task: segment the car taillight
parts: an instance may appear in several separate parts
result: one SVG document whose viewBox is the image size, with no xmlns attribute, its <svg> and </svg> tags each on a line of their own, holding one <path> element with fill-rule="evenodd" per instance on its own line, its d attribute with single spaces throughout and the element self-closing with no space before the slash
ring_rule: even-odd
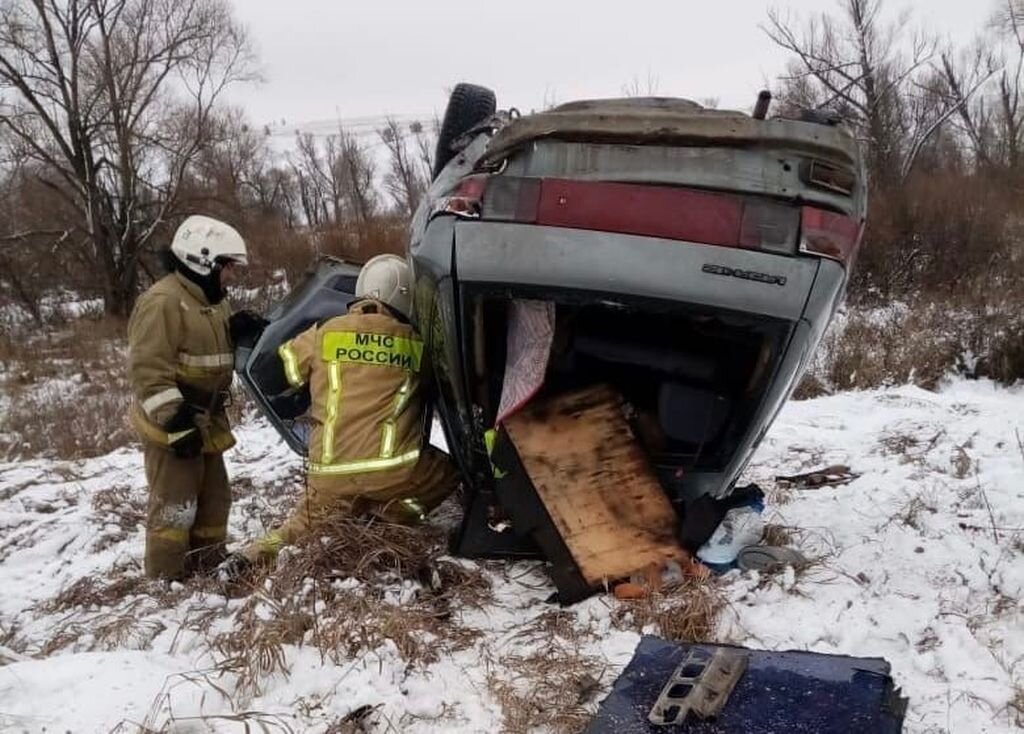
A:
<svg viewBox="0 0 1024 734">
<path fill-rule="evenodd" d="M 483 195 L 488 183 L 489 175 L 472 175 L 461 180 L 456 188 L 449 197 L 441 201 L 439 209 L 446 212 L 464 216 L 479 216 Z"/>
<path fill-rule="evenodd" d="M 783 254 L 796 254 L 801 209 L 786 203 L 751 197 L 672 186 L 504 176 L 473 176 L 464 180 L 448 200 L 444 210 L 459 214 L 477 216 L 490 221 L 504 221 L 665 238 L 703 244 L 754 249 Z"/>
<path fill-rule="evenodd" d="M 482 211 L 483 218 L 490 220 L 529 223 L 537 223 L 541 191 L 542 179 L 507 176 L 495 176 L 489 183 L 485 202 Z"/>
<path fill-rule="evenodd" d="M 862 226 L 860 222 L 850 217 L 833 212 L 805 206 L 801 211 L 801 227 L 800 248 L 802 252 L 830 257 L 839 261 L 848 266 L 852 264 L 860 243 Z"/>
<path fill-rule="evenodd" d="M 492 178 L 488 185 L 481 216 L 485 219 L 658 237 L 712 245 L 758 249 L 789 254 L 795 253 L 800 214 L 799 209 L 790 205 L 728 194 L 670 186 L 554 179 L 536 179 L 502 176 Z"/>
<path fill-rule="evenodd" d="M 680 240 L 723 246 L 738 246 L 741 226 L 743 203 L 739 197 L 669 186 L 548 179 L 543 179 L 541 185 L 537 223 L 550 226 L 586 229 Z"/>
<path fill-rule="evenodd" d="M 793 254 L 800 222 L 800 210 L 794 206 L 768 201 L 747 200 L 744 204 L 743 217 L 740 235 L 740 247 L 758 249 L 783 254 Z"/>
</svg>

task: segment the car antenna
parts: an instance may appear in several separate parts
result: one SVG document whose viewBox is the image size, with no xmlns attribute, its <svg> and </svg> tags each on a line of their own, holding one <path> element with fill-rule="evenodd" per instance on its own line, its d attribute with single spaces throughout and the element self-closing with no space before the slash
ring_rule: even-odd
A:
<svg viewBox="0 0 1024 734">
<path fill-rule="evenodd" d="M 760 91 L 752 115 L 753 119 L 761 120 L 765 119 L 772 99 L 772 95 L 770 91 L 766 89 Z"/>
</svg>

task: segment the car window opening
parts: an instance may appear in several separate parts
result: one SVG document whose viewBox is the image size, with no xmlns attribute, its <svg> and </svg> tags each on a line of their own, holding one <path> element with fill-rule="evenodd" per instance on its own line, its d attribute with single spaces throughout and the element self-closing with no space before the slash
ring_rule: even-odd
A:
<svg viewBox="0 0 1024 734">
<path fill-rule="evenodd" d="M 600 384 L 609 384 L 623 396 L 627 418 L 634 434 L 670 489 L 671 478 L 690 471 L 721 471 L 728 464 L 766 393 L 792 331 L 792 322 L 746 315 L 724 316 L 681 305 L 606 303 L 568 295 L 555 304 L 555 324 L 548 365 L 534 401 Z M 490 425 L 497 419 L 507 361 L 510 294 L 476 296 L 469 309 L 472 364 L 470 394 L 483 420 Z"/>
</svg>

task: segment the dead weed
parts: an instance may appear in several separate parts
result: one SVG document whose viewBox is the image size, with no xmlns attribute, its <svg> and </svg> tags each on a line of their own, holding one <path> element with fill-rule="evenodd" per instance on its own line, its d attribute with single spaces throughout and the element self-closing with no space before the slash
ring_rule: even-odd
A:
<svg viewBox="0 0 1024 734">
<path fill-rule="evenodd" d="M 80 578 L 64 588 L 55 596 L 34 606 L 32 611 L 42 614 L 63 614 L 50 637 L 42 645 L 42 654 L 47 655 L 83 642 L 89 650 L 111 650 L 121 648 L 143 649 L 166 628 L 154 615 L 185 600 L 189 595 L 199 592 L 216 592 L 218 588 L 213 580 L 195 577 L 186 585 L 169 587 L 162 582 L 145 579 L 134 564 L 122 564 L 109 570 L 105 577 L 93 575 Z"/>
<path fill-rule="evenodd" d="M 950 458 L 950 463 L 953 469 L 954 477 L 958 479 L 963 479 L 970 475 L 975 462 L 970 456 L 966 449 L 970 446 L 970 441 L 962 445 L 955 446 L 953 455 Z"/>
<path fill-rule="evenodd" d="M 1019 685 L 1016 689 L 1013 697 L 1008 703 L 1008 707 L 1013 711 L 1014 715 L 1015 725 L 1024 729 L 1024 685 Z"/>
<path fill-rule="evenodd" d="M 112 568 L 110 574 L 111 580 L 90 576 L 82 577 L 61 591 L 54 597 L 41 603 L 35 607 L 36 611 L 49 614 L 65 612 L 76 609 L 97 609 L 116 606 L 128 597 L 137 595 L 152 587 L 152 583 L 148 581 L 141 575 L 129 573 L 126 566 Z"/>
<path fill-rule="evenodd" d="M 161 608 L 150 600 L 139 597 L 117 609 L 88 614 L 75 615 L 60 622 L 57 630 L 43 645 L 40 651 L 41 657 L 48 657 L 56 652 L 70 647 L 83 640 L 88 640 L 88 651 L 108 651 L 128 649 L 142 650 L 150 648 L 152 641 L 167 628 L 161 621 L 147 617 Z"/>
<path fill-rule="evenodd" d="M 127 383 L 123 320 L 78 318 L 59 328 L 52 327 L 42 335 L 27 335 L 0 344 L 0 364 L 5 378 L 2 387 L 11 403 L 0 420 L 0 456 L 9 459 L 31 456 L 65 459 L 88 458 L 105 454 L 129 443 L 134 437 L 125 420 L 130 399 Z"/>
<path fill-rule="evenodd" d="M 688 642 L 708 641 L 713 635 L 718 617 L 725 603 L 723 598 L 713 585 L 697 579 L 689 579 L 679 584 L 670 586 L 643 599 L 619 602 L 612 615 L 616 627 L 641 633 L 654 633 L 669 641 Z"/>
<path fill-rule="evenodd" d="M 466 648 L 479 637 L 479 632 L 459 624 L 457 610 L 481 606 L 491 598 L 490 582 L 480 569 L 440 557 L 445 553 L 444 533 L 434 528 L 404 526 L 344 518 L 332 521 L 282 559 L 277 568 L 262 578 L 258 572 L 249 581 L 252 594 L 235 614 L 231 631 L 216 636 L 211 643 L 223 659 L 221 669 L 238 674 L 240 689 L 257 692 L 261 678 L 274 672 L 286 672 L 284 645 L 312 644 L 329 658 L 350 657 L 390 642 L 409 664 L 430 664 L 444 654 Z"/>
<path fill-rule="evenodd" d="M 794 533 L 790 527 L 777 524 L 769 523 L 765 525 L 761 543 L 767 546 L 784 547 L 792 545 L 795 539 Z"/>
<path fill-rule="evenodd" d="M 595 656 L 584 654 L 570 642 L 562 642 L 525 655 L 504 656 L 500 662 L 506 673 L 502 675 L 493 674 L 488 677 L 488 686 L 492 694 L 502 707 L 503 717 L 503 731 L 513 734 L 528 734 L 542 729 L 560 734 L 574 734 L 583 730 L 593 715 L 593 703 L 602 686 L 600 682 L 606 664 Z"/>
<path fill-rule="evenodd" d="M 928 439 L 924 440 L 916 433 L 895 431 L 882 436 L 879 440 L 880 453 L 884 456 L 895 457 L 902 464 L 914 464 L 921 467 L 926 463 L 928 454 L 935 447 L 946 432 L 944 428 L 940 428 Z M 921 426 L 919 430 L 923 431 L 927 427 Z"/>
<path fill-rule="evenodd" d="M 949 374 L 964 374 L 970 377 L 987 377 L 1009 384 L 1024 377 L 1024 323 L 1018 295 L 1006 289 L 976 287 L 957 292 L 912 297 L 901 307 L 890 307 L 875 311 L 850 309 L 845 324 L 829 333 L 822 345 L 823 357 L 810 378 L 805 378 L 807 397 L 813 396 L 824 388 L 815 386 L 814 381 L 833 391 L 876 388 L 888 385 L 913 383 L 926 389 L 935 389 Z"/>
<path fill-rule="evenodd" d="M 105 525 L 116 525 L 117 531 L 112 532 L 106 529 L 97 536 L 94 550 L 98 552 L 126 539 L 144 525 L 146 514 L 146 501 L 141 492 L 134 492 L 130 486 L 118 485 L 97 491 L 92 498 L 92 507 L 95 513 Z"/>
<path fill-rule="evenodd" d="M 921 532 L 923 528 L 922 523 L 922 517 L 923 513 L 935 514 L 938 511 L 936 506 L 931 502 L 919 495 L 910 499 L 900 512 L 896 516 L 900 523 L 917 531 Z"/>
</svg>

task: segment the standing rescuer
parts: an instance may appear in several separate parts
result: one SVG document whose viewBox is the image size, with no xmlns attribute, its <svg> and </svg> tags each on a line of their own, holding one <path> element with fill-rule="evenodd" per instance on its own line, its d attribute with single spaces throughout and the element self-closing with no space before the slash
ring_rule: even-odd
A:
<svg viewBox="0 0 1024 734">
<path fill-rule="evenodd" d="M 459 479 L 447 456 L 424 442 L 424 404 L 421 387 L 424 368 L 423 345 L 407 317 L 411 307 L 410 274 L 405 260 L 393 255 L 381 255 L 367 262 L 358 276 L 354 301 L 346 313 L 309 328 L 280 347 L 282 386 L 293 392 L 310 390 L 312 427 L 308 447 L 308 479 L 306 492 L 283 525 L 233 556 L 223 570 L 230 577 L 252 562 L 273 560 L 283 545 L 292 544 L 323 520 L 340 515 L 372 515 L 396 522 L 417 522 L 453 491 Z"/>
<path fill-rule="evenodd" d="M 173 271 L 150 287 L 137 301 L 128 325 L 130 383 L 134 396 L 129 418 L 142 439 L 149 495 L 146 530 L 145 571 L 149 578 L 180 579 L 193 572 L 212 567 L 222 559 L 231 496 L 222 453 L 235 444 L 224 408 L 233 373 L 233 345 L 240 333 L 259 328 L 263 320 L 247 310 L 231 315 L 223 294 L 236 266 L 248 265 L 247 247 L 238 232 L 227 224 L 205 216 L 189 216 L 176 231 L 167 257 Z"/>
</svg>

